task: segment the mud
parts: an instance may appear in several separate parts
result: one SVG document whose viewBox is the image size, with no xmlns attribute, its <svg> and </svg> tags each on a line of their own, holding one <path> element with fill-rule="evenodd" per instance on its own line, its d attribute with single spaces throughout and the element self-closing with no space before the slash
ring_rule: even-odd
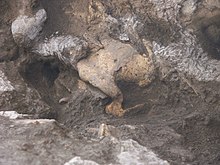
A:
<svg viewBox="0 0 220 165">
<path fill-rule="evenodd" d="M 152 161 L 156 164 L 168 164 L 216 165 L 220 164 L 220 113 L 219 109 L 220 101 L 220 49 L 220 12 L 218 0 L 213 0 L 213 4 L 204 0 L 193 3 L 189 0 L 183 2 L 170 0 L 165 3 L 161 0 L 142 1 L 122 0 L 118 1 L 84 0 L 55 0 L 51 1 L 35 0 L 25 0 L 21 2 L 0 0 L 0 89 L 0 111 L 15 111 L 29 116 L 21 119 L 11 119 L 0 116 L 0 133 L 1 139 L 0 164 L 67 164 L 72 162 L 84 164 L 122 164 L 137 163 L 148 164 Z M 100 52 L 105 52 L 106 47 L 104 41 L 111 45 L 114 39 L 122 45 L 128 44 L 141 58 L 152 60 L 155 68 L 150 81 L 144 85 L 137 84 L 135 77 L 146 79 L 148 75 L 142 74 L 142 70 L 132 61 L 110 73 L 106 71 L 105 76 L 111 76 L 111 82 L 99 83 L 101 73 L 100 69 L 106 62 L 105 69 L 111 64 L 108 60 L 122 53 L 112 50 L 107 54 L 111 57 L 102 62 L 98 61 L 89 63 L 92 67 L 99 66 L 98 70 L 89 69 L 85 74 L 89 79 L 82 78 L 76 65 L 95 56 L 101 57 Z M 11 32 L 11 24 L 19 15 L 24 14 L 31 18 L 41 9 L 45 9 L 47 18 L 40 31 L 27 47 L 16 43 Z M 50 44 L 51 49 L 46 56 L 36 52 L 35 48 L 42 43 L 48 48 L 47 43 L 55 38 L 64 37 L 69 35 L 74 36 L 87 43 L 86 50 L 77 51 L 74 45 L 72 49 L 74 54 L 81 56 L 71 64 L 71 56 L 68 45 L 62 47 L 62 52 L 57 51 L 59 46 Z M 126 112 L 123 117 L 116 117 L 105 112 L 106 107 L 116 100 Z M 121 96 L 108 94 L 112 91 L 112 84 L 119 92 Z M 62 57 L 68 57 L 67 63 Z M 123 79 L 129 72 L 129 76 Z M 151 51 L 152 57 L 148 56 Z M 123 64 L 118 62 L 118 66 Z"/>
</svg>

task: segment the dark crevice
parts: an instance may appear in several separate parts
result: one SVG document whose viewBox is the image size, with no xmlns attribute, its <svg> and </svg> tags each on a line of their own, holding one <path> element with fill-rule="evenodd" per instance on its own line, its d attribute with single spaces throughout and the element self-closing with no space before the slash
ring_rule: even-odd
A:
<svg viewBox="0 0 220 165">
<path fill-rule="evenodd" d="M 220 15 L 218 15 L 211 18 L 203 19 L 198 23 L 197 28 L 198 29 L 197 36 L 203 48 L 210 56 L 210 57 L 215 59 L 220 60 Z"/>
<path fill-rule="evenodd" d="M 41 96 L 42 100 L 50 106 L 51 106 L 53 110 L 57 111 L 57 105 L 55 92 L 54 83 L 55 81 L 58 77 L 60 72 L 59 67 L 59 63 L 54 59 L 44 59 L 46 60 L 39 59 L 36 59 L 32 60 L 28 60 L 22 63 L 19 69 L 19 71 L 21 75 L 25 81 L 29 86 L 34 88 L 38 91 Z"/>
<path fill-rule="evenodd" d="M 60 71 L 59 72 L 59 67 L 57 62 L 54 60 L 47 60 L 43 61 L 39 60 L 41 61 L 34 61 L 29 63 L 23 64 L 23 66 L 21 68 L 21 72 L 20 72 L 23 77 L 27 82 L 29 84 L 35 88 L 35 89 L 39 89 L 50 88 L 53 86 L 54 82 L 58 76 Z"/>
</svg>

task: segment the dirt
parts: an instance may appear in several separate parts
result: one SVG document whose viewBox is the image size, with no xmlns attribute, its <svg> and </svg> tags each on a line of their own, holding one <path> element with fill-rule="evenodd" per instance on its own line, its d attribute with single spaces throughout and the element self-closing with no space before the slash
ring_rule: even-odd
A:
<svg viewBox="0 0 220 165">
<path fill-rule="evenodd" d="M 80 156 L 84 159 L 95 161 L 100 164 L 118 163 L 115 155 L 118 151 L 117 145 L 106 137 L 103 141 L 98 138 L 98 127 L 103 123 L 114 127 L 119 133 L 112 136 L 120 140 L 133 139 L 141 145 L 150 149 L 157 154 L 159 158 L 167 161 L 171 164 L 214 165 L 220 164 L 220 84 L 218 79 L 212 80 L 199 80 L 194 76 L 180 71 L 172 64 L 161 62 L 159 57 L 155 57 L 156 72 L 154 80 L 146 86 L 142 87 L 134 83 L 121 80 L 115 80 L 124 97 L 122 105 L 125 109 L 132 109 L 121 118 L 106 114 L 105 107 L 111 103 L 113 99 L 102 92 L 99 88 L 81 80 L 77 70 L 70 65 L 62 62 L 56 56 L 48 57 L 41 57 L 31 51 L 31 49 L 17 46 L 10 31 L 11 22 L 18 16 L 19 7 L 18 2 L 0 0 L 0 53 L 0 68 L 16 88 L 15 91 L 1 92 L 0 111 L 11 110 L 32 115 L 31 119 L 55 119 L 56 122 L 41 124 L 37 122 L 30 124 L 24 124 L 2 117 L 0 119 L 1 150 L 0 155 L 0 164 L 63 164 L 75 156 Z M 201 45 L 202 49 L 207 53 L 207 59 L 213 60 L 218 72 L 219 65 L 220 21 L 219 16 L 220 10 L 217 6 L 209 10 L 208 6 L 204 8 L 205 1 L 198 2 L 198 8 L 190 16 L 183 16 L 179 15 L 177 20 L 166 20 L 167 16 L 161 16 L 157 11 L 170 12 L 171 8 L 157 10 L 153 1 L 129 0 L 112 1 L 88 0 L 57 0 L 49 1 L 37 0 L 31 2 L 31 9 L 33 13 L 42 7 L 46 10 L 48 19 L 45 23 L 42 31 L 34 43 L 39 43 L 45 39 L 58 35 L 66 35 L 70 34 L 86 40 L 92 49 L 88 51 L 89 56 L 101 48 L 94 43 L 111 38 L 118 40 L 120 34 L 128 34 L 130 40 L 121 42 L 132 45 L 141 55 L 146 54 L 143 39 L 152 42 L 157 42 L 165 47 L 181 41 L 181 30 L 190 29 L 192 34 L 196 36 L 197 45 Z M 129 16 L 137 15 L 134 20 L 141 22 L 133 29 L 125 25 L 122 18 Z M 102 7 L 104 8 L 104 12 L 118 20 L 118 25 L 111 24 L 103 18 Z M 93 20 L 89 20 L 90 12 L 89 7 L 92 2 Z M 85 38 L 85 34 L 89 34 L 90 38 Z"/>
</svg>

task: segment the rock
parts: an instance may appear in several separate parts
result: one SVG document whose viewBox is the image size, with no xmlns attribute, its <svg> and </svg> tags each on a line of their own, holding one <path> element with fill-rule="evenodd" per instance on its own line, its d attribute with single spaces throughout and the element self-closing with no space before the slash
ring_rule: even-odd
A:
<svg viewBox="0 0 220 165">
<path fill-rule="evenodd" d="M 46 39 L 45 42 L 44 42 L 34 46 L 34 47 L 32 50 L 33 52 L 38 54 L 42 56 L 43 57 L 56 56 L 62 61 L 67 64 L 71 64 L 75 69 L 76 67 L 76 63 L 81 59 L 87 56 L 87 49 L 88 45 L 84 40 L 77 38 L 79 37 L 74 37 L 70 35 L 66 35 L 68 36 L 63 36 L 53 37 L 47 41 Z"/>
<path fill-rule="evenodd" d="M 142 146 L 135 141 L 131 139 L 123 141 L 120 141 L 120 145 L 121 149 L 117 156 L 121 165 L 125 165 L 138 164 L 142 165 L 147 164 L 164 165 L 168 165 L 170 164 L 166 161 L 161 159 L 154 153 L 146 148 L 147 147 Z"/>
<path fill-rule="evenodd" d="M 1 147 L 5 149 L 0 151 L 0 155 L 3 157 L 0 161 L 0 164 L 25 164 L 23 165 L 30 164 L 32 165 L 37 164 L 63 164 L 73 156 L 75 151 L 75 147 L 77 147 L 77 151 L 79 149 L 78 144 L 78 142 L 81 143 L 77 138 L 73 139 L 68 136 L 68 131 L 63 128 L 57 124 L 56 120 L 41 119 L 33 120 L 10 120 L 7 118 L 0 116 L 0 123 L 1 129 L 0 127 Z M 67 153 L 62 153 L 65 149 Z M 57 156 L 61 154 L 63 156 Z M 72 146 L 73 143 L 74 147 Z"/>
<path fill-rule="evenodd" d="M 136 55 L 125 65 L 118 71 L 117 75 L 117 79 L 126 81 L 127 82 L 132 82 L 138 84 L 139 86 L 143 86 L 147 85 L 152 81 L 154 77 L 153 72 L 154 74 L 154 66 L 150 58 L 146 58 L 146 57 L 140 55 Z"/>
<path fill-rule="evenodd" d="M 139 35 L 142 31 L 143 32 L 144 25 L 137 16 L 138 15 L 132 14 L 126 14 L 125 16 L 118 18 L 117 19 L 109 15 L 106 17 L 107 27 L 109 30 L 110 36 L 114 38 L 123 42 L 131 43 L 140 54 L 142 54 L 146 53 L 146 49 L 140 39 Z"/>
<path fill-rule="evenodd" d="M 117 162 L 112 164 L 125 165 L 137 164 L 140 165 L 150 164 L 161 165 L 168 165 L 170 164 L 166 161 L 161 159 L 154 153 L 150 150 L 143 146 L 142 146 L 135 141 L 131 139 L 122 141 L 117 141 L 114 139 L 110 139 L 110 141 L 115 141 L 112 143 L 117 144 L 116 148 L 118 148 L 118 152 L 115 153 L 115 159 L 118 159 Z M 80 157 L 76 156 L 78 157 L 75 157 L 68 162 L 67 162 L 63 165 L 99 165 L 99 164 L 93 161 L 89 160 L 85 160 Z M 110 165 L 113 163 L 110 163 L 106 165 Z"/>
<path fill-rule="evenodd" d="M 23 125 L 36 124 L 36 125 L 41 124 L 45 124 L 56 125 L 56 121 L 53 119 L 23 119 L 21 120 L 15 120 L 14 123 Z"/>
<path fill-rule="evenodd" d="M 79 71 L 79 75 L 81 79 L 90 83 L 94 86 L 98 88 L 107 95 L 114 99 L 118 101 L 113 101 L 112 105 L 107 107 L 107 112 L 112 113 L 117 116 L 123 116 L 123 110 L 120 105 L 123 101 L 123 97 L 121 92 L 115 82 L 117 76 L 117 79 L 136 83 L 140 85 L 145 85 L 149 84 L 152 80 L 152 74 L 154 70 L 153 64 L 149 58 L 141 56 L 135 49 L 128 44 L 125 44 L 118 41 L 112 40 L 107 40 L 103 42 L 105 48 L 100 50 L 86 59 L 81 60 L 77 65 L 78 71 Z"/>
<path fill-rule="evenodd" d="M 17 119 L 30 117 L 30 115 L 24 114 L 20 114 L 15 111 L 0 111 L 0 116 L 8 117 L 10 119 Z"/>
<path fill-rule="evenodd" d="M 136 54 L 137 54 L 136 50 L 131 47 L 130 45 L 121 43 L 117 41 L 111 40 L 113 41 L 107 41 L 105 47 L 105 49 L 99 51 L 95 54 L 93 54 L 89 57 L 86 59 L 81 60 L 77 65 L 78 71 L 79 71 L 79 75 L 84 81 L 88 81 L 90 83 L 94 86 L 99 88 L 102 91 L 109 96 L 113 98 L 120 94 L 120 91 L 114 81 L 114 75 L 116 71 L 117 71 L 124 65 Z"/>
<path fill-rule="evenodd" d="M 176 21 L 176 20 L 179 16 L 179 14 L 181 6 L 180 7 L 181 0 L 167 0 L 165 5 L 163 0 L 150 0 L 149 2 L 153 4 L 154 8 L 152 11 L 157 17 L 163 19 L 167 21 Z"/>
<path fill-rule="evenodd" d="M 196 9 L 197 7 L 197 1 L 199 0 L 188 0 L 184 2 L 182 7 L 181 10 L 183 14 L 187 16 L 191 16 Z"/>
<path fill-rule="evenodd" d="M 30 44 L 30 42 L 34 40 L 38 35 L 42 29 L 43 23 L 46 21 L 47 17 L 46 12 L 44 9 L 40 9 L 33 17 L 29 17 L 26 15 L 21 15 L 16 18 L 13 22 L 11 28 L 12 34 L 15 41 L 18 45 L 24 45 L 26 46 Z"/>
<path fill-rule="evenodd" d="M 115 78 L 115 74 L 117 74 L 117 79 L 126 81 L 130 82 L 134 82 L 140 85 L 147 84 L 152 80 L 152 76 L 148 75 L 154 71 L 153 63 L 150 58 L 145 57 L 137 53 L 137 51 L 129 45 L 116 41 L 111 41 L 105 47 L 105 49 L 101 50 L 95 54 L 91 55 L 88 59 L 83 60 L 78 63 L 78 68 L 80 77 L 86 81 L 89 81 L 93 85 L 101 89 L 103 92 L 112 97 L 116 97 L 120 93 L 117 87 L 114 82 Z M 113 82 L 108 88 L 109 82 Z M 97 80 L 94 76 L 94 74 L 97 75 Z M 147 80 L 148 82 L 143 83 Z"/>
<path fill-rule="evenodd" d="M 220 8 L 220 1 L 218 0 L 205 0 L 204 2 L 206 3 L 204 4 L 210 8 L 216 8 L 214 7 L 219 8 Z"/>
<path fill-rule="evenodd" d="M 93 161 L 89 160 L 84 160 L 80 158 L 82 157 L 77 157 L 79 156 L 72 158 L 72 159 L 64 164 L 65 165 L 99 165 L 99 164 Z"/>
<path fill-rule="evenodd" d="M 9 91 L 13 91 L 15 89 L 12 85 L 11 83 L 7 78 L 4 73 L 0 70 L 0 93 L 3 92 Z"/>
</svg>

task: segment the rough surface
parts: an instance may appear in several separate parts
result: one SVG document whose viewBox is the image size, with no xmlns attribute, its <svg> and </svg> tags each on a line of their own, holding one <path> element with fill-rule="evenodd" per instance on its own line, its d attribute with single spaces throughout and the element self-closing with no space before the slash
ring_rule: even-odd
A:
<svg viewBox="0 0 220 165">
<path fill-rule="evenodd" d="M 107 95 L 111 97 L 113 100 L 112 104 L 107 107 L 106 111 L 116 116 L 122 116 L 124 112 L 121 105 L 123 101 L 123 95 L 116 83 L 115 75 L 116 75 L 118 71 L 120 72 L 117 77 L 118 81 L 122 81 L 132 82 L 142 86 L 148 85 L 153 79 L 153 75 L 154 69 L 153 62 L 151 62 L 149 58 L 142 56 L 133 48 L 130 45 L 121 43 L 116 41 L 103 41 L 104 49 L 99 50 L 96 54 L 92 54 L 89 58 L 80 61 L 77 66 L 79 72 L 79 76 L 85 81 L 87 81 L 94 86 L 98 88 Z"/>
<path fill-rule="evenodd" d="M 220 9 L 219 0 L 81 0 L 0 0 L 0 125 L 1 147 L 0 154 L 0 164 L 126 164 L 169 164 L 173 165 L 204 164 L 218 165 L 220 154 L 220 97 L 220 45 Z"/>
<path fill-rule="evenodd" d="M 150 164 L 167 165 L 169 165 L 169 163 L 158 158 L 154 153 L 150 151 L 146 148 L 138 144 L 136 141 L 132 140 L 127 140 L 125 141 L 121 141 L 121 153 L 117 156 L 119 160 L 120 164 L 144 164 L 147 162 Z"/>
<path fill-rule="evenodd" d="M 69 36 L 64 36 L 54 37 L 49 40 L 47 39 L 43 42 L 45 43 L 41 43 L 33 48 L 33 52 L 38 54 L 44 57 L 52 56 L 56 56 L 62 61 L 67 64 L 69 63 L 75 68 L 78 61 L 87 56 L 87 43 L 84 41 L 79 39 L 79 38 L 68 35 Z"/>
<path fill-rule="evenodd" d="M 46 21 L 47 17 L 46 12 L 44 9 L 40 9 L 33 17 L 29 17 L 25 15 L 22 15 L 17 18 L 16 19 L 12 24 L 11 29 L 13 37 L 16 43 L 20 45 L 29 45 L 31 41 L 33 41 L 37 36 L 42 29 L 43 23 Z"/>
<path fill-rule="evenodd" d="M 142 164 L 149 161 L 149 164 L 155 164 L 168 165 L 168 163 L 158 158 L 156 154 L 144 147 L 140 145 L 134 140 L 121 141 L 114 138 L 105 138 L 102 143 L 94 139 L 89 141 L 67 130 L 63 129 L 55 120 L 41 119 L 34 120 L 32 119 L 28 119 L 10 120 L 4 117 L 0 116 L 1 122 L 4 121 L 4 123 L 1 123 L 1 130 L 0 128 L 2 142 L 1 140 L 1 148 L 5 148 L 0 153 L 3 158 L 0 162 L 2 164 L 52 164 L 50 163 L 69 165 L 91 165 L 106 164 L 106 162 L 94 157 L 100 157 L 96 154 L 101 154 L 100 156 L 108 156 L 112 159 L 107 160 L 108 164 L 116 164 L 121 165 L 134 163 L 137 164 Z M 86 148 L 92 149 L 94 147 L 98 148 L 97 149 L 96 153 L 91 150 L 87 150 Z M 108 144 L 111 150 L 106 149 L 104 144 Z M 8 131 L 5 133 L 5 127 L 8 127 Z M 127 158 L 128 155 L 131 160 L 130 162 Z M 70 145 L 73 143 L 75 145 Z M 83 160 L 86 158 L 88 160 Z M 71 160 L 67 160 L 71 158 Z M 12 143 L 10 142 L 15 141 Z"/>
<path fill-rule="evenodd" d="M 9 82 L 7 78 L 2 71 L 0 71 L 0 90 L 1 92 L 8 91 L 13 91 L 14 89 L 13 85 L 12 87 L 10 80 Z"/>
<path fill-rule="evenodd" d="M 116 84 L 115 83 L 115 79 L 114 77 L 115 73 L 125 66 L 128 62 L 133 60 L 135 57 L 133 56 L 140 56 L 135 49 L 133 49 L 130 45 L 121 43 L 116 41 L 111 41 L 113 42 L 106 41 L 109 42 L 105 44 L 105 49 L 100 50 L 96 54 L 92 54 L 89 58 L 80 61 L 77 66 L 79 71 L 79 76 L 84 80 L 89 82 L 96 87 L 100 89 L 105 93 L 113 98 L 120 94 L 120 92 Z M 126 77 L 129 78 L 129 76 Z"/>
<path fill-rule="evenodd" d="M 64 164 L 65 165 L 99 165 L 99 164 L 93 161 L 87 160 L 82 160 L 81 157 L 75 157 L 73 158 L 69 161 Z"/>
</svg>

